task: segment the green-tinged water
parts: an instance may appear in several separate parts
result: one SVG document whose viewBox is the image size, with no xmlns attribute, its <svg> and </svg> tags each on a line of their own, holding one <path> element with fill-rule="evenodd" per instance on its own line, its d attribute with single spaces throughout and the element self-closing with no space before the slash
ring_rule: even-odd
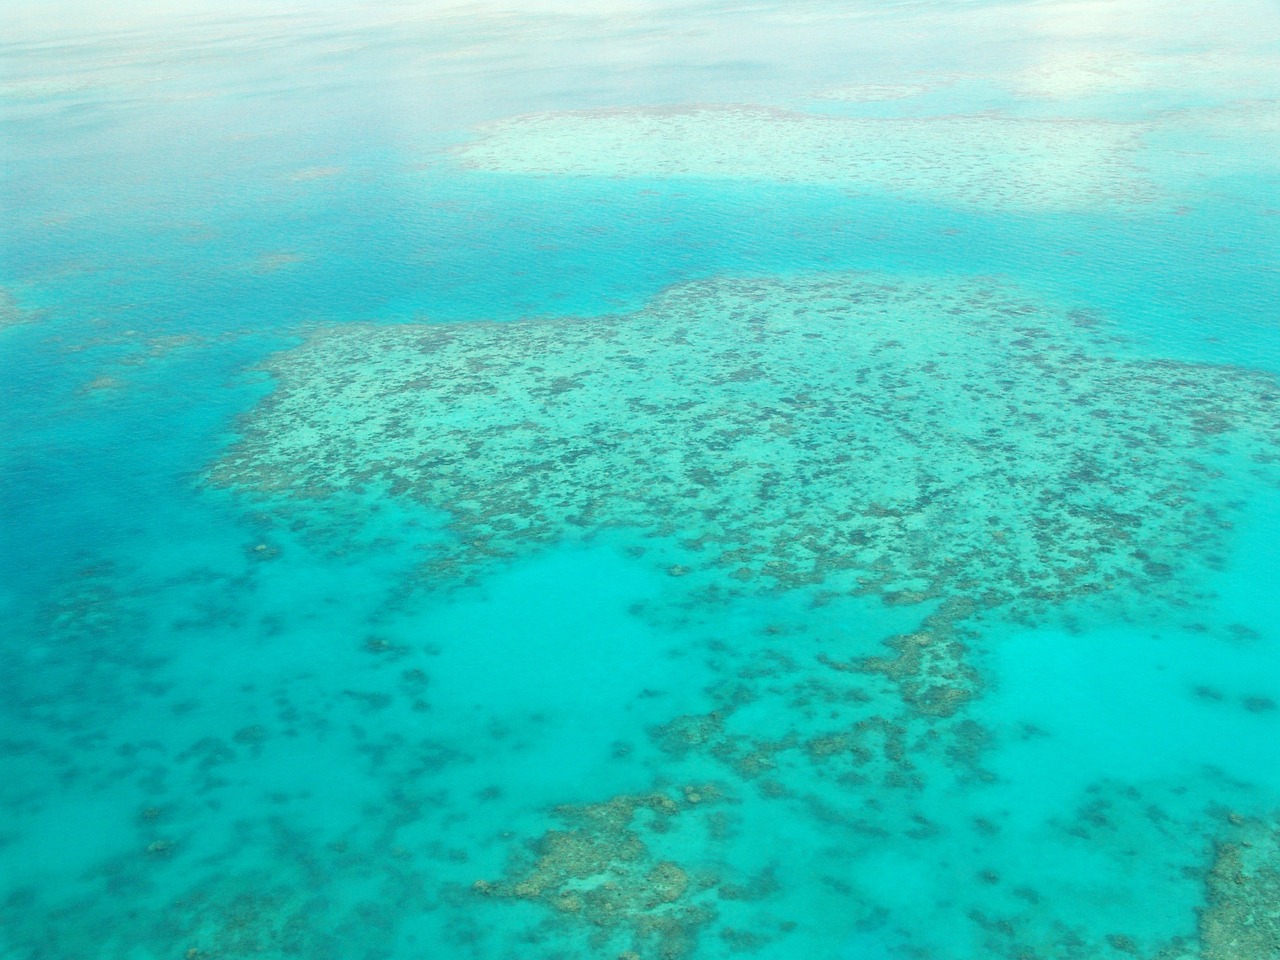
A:
<svg viewBox="0 0 1280 960">
<path fill-rule="evenodd" d="M 1280 957 L 1280 45 L 1280 18 L 1268 3 L 871 3 L 442 6 L 406 3 L 98 11 L 72 2 L 0 3 L 10 25 L 0 45 L 0 430 L 0 616 L 0 960 L 543 958 L 835 960 L 1275 960 Z"/>
</svg>

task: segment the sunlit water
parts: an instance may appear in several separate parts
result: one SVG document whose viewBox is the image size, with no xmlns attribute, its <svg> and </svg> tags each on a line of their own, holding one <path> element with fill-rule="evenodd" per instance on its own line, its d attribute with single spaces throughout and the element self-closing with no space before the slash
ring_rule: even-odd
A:
<svg viewBox="0 0 1280 960">
<path fill-rule="evenodd" d="M 102 12 L 89 5 L 6 3 L 0 54 L 1 423 L 0 958 L 799 957 L 880 960 L 1280 958 L 1280 16 L 1266 3 L 933 3 L 453 7 L 391 3 Z"/>
</svg>

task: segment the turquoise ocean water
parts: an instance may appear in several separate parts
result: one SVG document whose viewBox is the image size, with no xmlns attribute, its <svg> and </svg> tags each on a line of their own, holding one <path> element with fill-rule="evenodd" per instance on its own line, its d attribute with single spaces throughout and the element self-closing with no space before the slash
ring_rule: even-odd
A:
<svg viewBox="0 0 1280 960">
<path fill-rule="evenodd" d="M 145 5 L 108 14 L 88 4 L 0 2 L 0 571 L 0 958 L 824 958 L 856 960 L 1280 958 L 1280 15 L 1269 2 L 884 2 Z"/>
</svg>

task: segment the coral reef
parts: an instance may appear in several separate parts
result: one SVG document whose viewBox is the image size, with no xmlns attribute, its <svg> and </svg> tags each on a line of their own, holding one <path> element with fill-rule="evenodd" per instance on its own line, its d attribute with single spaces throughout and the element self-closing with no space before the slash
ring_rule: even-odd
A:
<svg viewBox="0 0 1280 960">
<path fill-rule="evenodd" d="M 643 616 L 712 624 L 718 603 L 801 598 L 802 623 L 757 625 L 706 645 L 717 679 L 702 710 L 677 714 L 648 729 L 661 763 L 657 792 L 555 811 L 559 824 L 516 852 L 504 876 L 479 880 L 465 895 L 543 908 L 548 943 L 589 941 L 594 952 L 683 958 L 710 942 L 750 951 L 783 927 L 754 928 L 707 852 L 739 829 L 706 787 L 667 793 L 670 783 L 714 775 L 731 790 L 839 838 L 842 859 L 892 843 L 922 843 L 942 829 L 924 808 L 938 778 L 964 784 L 993 782 L 984 765 L 992 734 L 970 717 L 991 622 L 1034 624 L 1078 600 L 1119 613 L 1193 608 L 1202 574 L 1221 565 L 1242 483 L 1275 484 L 1280 454 L 1280 384 L 1264 372 L 1153 359 L 1110 335 L 1099 319 L 1052 306 L 995 281 L 838 274 L 776 279 L 719 279 L 679 285 L 633 315 L 491 323 L 322 328 L 268 364 L 279 388 L 242 421 L 240 437 L 206 479 L 257 500 L 264 510 L 382 490 L 446 515 L 450 537 L 433 542 L 417 588 L 436 591 L 479 581 L 497 566 L 557 545 L 621 532 L 672 593 Z M 1159 946 L 1142 930 L 1082 931 L 1069 917 L 1043 916 L 1043 893 L 996 864 L 976 864 L 971 876 L 1002 907 L 964 917 L 991 956 L 1124 956 Z M 882 921 L 840 875 L 830 877 L 833 896 L 870 926 Z M 1067 842 L 1109 835 L 1101 807 L 1061 830 Z M 870 623 L 814 625 L 821 608 L 873 611 Z M 359 641 L 372 659 L 393 662 L 404 651 L 375 632 Z M 975 809 L 972 836 L 980 849 L 1000 828 Z M 675 845 L 690 830 L 704 839 Z"/>
<path fill-rule="evenodd" d="M 1230 522 L 1225 463 L 1273 480 L 1280 453 L 1280 388 L 1269 375 L 1236 368 L 1190 365 L 1135 356 L 1079 315 L 1049 308 L 997 283 L 978 280 L 925 281 L 864 275 L 826 275 L 782 280 L 712 280 L 675 287 L 643 312 L 625 316 L 485 324 L 325 329 L 270 364 L 280 388 L 242 423 L 242 438 L 211 471 L 211 481 L 247 492 L 308 497 L 361 488 L 381 488 L 448 512 L 456 535 L 424 572 L 433 585 L 466 580 L 490 562 L 611 527 L 631 528 L 682 547 L 671 573 L 718 575 L 739 592 L 813 591 L 817 598 L 874 594 L 890 605 L 922 609 L 918 631 L 891 640 L 888 656 L 832 656 L 829 665 L 883 674 L 920 714 L 947 717 L 974 695 L 980 678 L 965 663 L 966 625 L 990 609 L 1029 619 L 1076 596 L 1129 594 L 1189 603 L 1179 571 L 1215 562 Z"/>
<path fill-rule="evenodd" d="M 0 288 L 0 330 L 20 324 L 30 322 L 33 318 L 32 314 L 22 309 L 15 301 L 13 297 L 7 290 Z"/>
<path fill-rule="evenodd" d="M 1099 204 L 1129 208 L 1151 202 L 1156 192 L 1134 161 L 1147 125 L 1080 119 L 1031 119 L 988 115 L 877 119 L 820 116 L 752 106 L 710 106 L 668 109 L 620 109 L 531 115 L 483 127 L 479 138 L 460 147 L 460 158 L 470 168 L 522 173 L 595 176 L 747 178 L 833 185 L 856 190 L 900 193 L 954 205 L 999 209 L 1095 209 Z M 904 94 L 873 92 L 872 98 Z"/>
<path fill-rule="evenodd" d="M 1203 960 L 1243 960 L 1280 956 L 1280 822 L 1245 818 L 1233 816 L 1234 836 L 1217 844 L 1213 863 L 1207 878 L 1208 898 L 1200 917 L 1199 928 Z"/>
<path fill-rule="evenodd" d="M 720 880 L 708 871 L 691 871 L 671 859 L 661 859 L 651 848 L 671 829 L 668 821 L 692 806 L 716 802 L 720 792 L 714 784 L 685 786 L 680 801 L 661 793 L 618 796 L 602 803 L 558 808 L 556 814 L 566 828 L 548 831 L 532 845 L 531 862 L 515 862 L 508 878 L 497 881 L 477 880 L 472 889 L 478 896 L 519 899 L 539 903 L 565 916 L 570 927 L 586 926 L 592 948 L 622 950 L 621 956 L 678 960 L 691 954 L 703 929 L 716 918 L 715 896 Z"/>
</svg>

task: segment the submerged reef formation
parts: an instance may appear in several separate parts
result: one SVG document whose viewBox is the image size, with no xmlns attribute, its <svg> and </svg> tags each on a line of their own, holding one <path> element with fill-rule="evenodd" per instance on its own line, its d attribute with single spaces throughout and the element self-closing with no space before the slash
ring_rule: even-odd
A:
<svg viewBox="0 0 1280 960">
<path fill-rule="evenodd" d="M 33 314 L 19 306 L 13 297 L 7 290 L 0 288 L 0 330 L 29 322 L 33 319 Z"/>
<path fill-rule="evenodd" d="M 610 947 L 623 956 L 650 956 L 673 960 L 690 955 L 701 931 L 718 915 L 713 901 L 721 881 L 711 872 L 690 871 L 675 860 L 659 858 L 652 848 L 673 833 L 672 820 L 692 806 L 719 801 L 716 785 L 687 786 L 678 801 L 662 793 L 618 796 L 602 803 L 558 808 L 555 812 L 566 828 L 550 830 L 532 845 L 530 861 L 513 866 L 511 878 L 497 882 L 477 880 L 472 892 L 487 897 L 510 898 L 539 903 L 568 918 L 570 925 L 584 924 L 592 931 L 590 942 L 595 951 Z"/>
<path fill-rule="evenodd" d="M 1146 125 L 1085 119 L 1030 119 L 989 115 L 873 119 L 813 115 L 753 106 L 707 106 L 669 109 L 619 109 L 530 115 L 484 127 L 479 138 L 460 147 L 460 160 L 470 168 L 514 173 L 595 176 L 761 179 L 840 186 L 861 191 L 884 190 L 967 207 L 1046 210 L 1095 209 L 1100 205 L 1130 207 L 1151 202 L 1156 190 L 1135 163 Z"/>
<path fill-rule="evenodd" d="M 1280 821 L 1244 818 L 1232 815 L 1235 836 L 1217 843 L 1213 865 L 1208 877 L 1209 898 L 1200 920 L 1200 935 L 1204 960 L 1233 960 L 1280 956 Z"/>
<path fill-rule="evenodd" d="M 413 589 L 448 589 L 554 545 L 622 532 L 639 558 L 670 575 L 675 601 L 641 614 L 703 624 L 714 682 L 705 692 L 705 709 L 679 712 L 648 728 L 656 792 L 560 809 L 527 849 L 516 842 L 507 871 L 473 874 L 463 899 L 541 908 L 548 939 L 647 958 L 692 956 L 716 938 L 747 945 L 785 936 L 786 914 L 735 916 L 723 884 L 725 831 L 751 835 L 766 858 L 736 869 L 756 872 L 785 857 L 786 839 L 761 840 L 761 809 L 816 828 L 833 846 L 806 864 L 851 924 L 907 942 L 847 880 L 848 863 L 942 835 L 934 788 L 992 783 L 985 759 L 993 738 L 967 707 L 983 686 L 980 657 L 989 621 L 1034 624 L 1081 600 L 1125 616 L 1135 603 L 1191 611 L 1201 574 L 1222 564 L 1236 500 L 1248 483 L 1275 483 L 1280 456 L 1280 383 L 1262 372 L 1151 359 L 1109 333 L 1097 317 L 1052 306 L 995 280 L 835 274 L 773 279 L 717 279 L 679 285 L 633 315 L 440 325 L 319 328 L 268 365 L 279 386 L 242 422 L 240 438 L 210 470 L 208 480 L 270 505 L 385 491 L 446 515 L 451 536 L 432 543 Z M 947 892 L 945 908 L 1009 957 L 1056 957 L 1049 944 L 1074 936 L 1081 957 L 1124 956 L 1161 947 L 1153 931 L 1112 929 L 1114 944 L 1040 908 L 1039 878 L 1006 876 L 994 854 L 978 889 L 1009 889 L 1004 916 L 973 920 L 966 882 Z M 801 598 L 794 616 L 724 634 L 713 613 L 725 601 Z M 994 847 L 999 813 L 976 804 L 970 822 L 975 850 Z M 723 812 L 704 790 L 673 794 L 669 785 L 710 779 L 743 804 Z M 818 626 L 829 613 L 862 608 L 878 626 Z"/>
<path fill-rule="evenodd" d="M 1269 476 L 1280 457 L 1280 387 L 1269 374 L 1154 360 L 1128 354 L 1083 314 L 1054 311 L 996 283 L 974 280 L 924 281 L 860 275 L 829 275 L 787 280 L 712 280 L 675 287 L 641 313 L 603 318 L 323 329 L 270 364 L 280 387 L 243 422 L 241 438 L 212 469 L 211 480 L 246 491 L 308 497 L 374 486 L 448 512 L 456 535 L 425 571 L 434 584 L 467 579 L 485 564 L 612 527 L 628 528 L 681 547 L 672 575 L 708 573 L 744 592 L 808 589 L 817 599 L 862 594 L 921 609 L 918 631 L 892 639 L 885 656 L 829 660 L 831 668 L 879 673 L 895 681 L 906 701 L 924 714 L 949 715 L 971 694 L 976 679 L 964 666 L 963 623 L 990 609 L 1026 619 L 1075 596 L 1120 592 L 1185 602 L 1176 572 L 1217 560 L 1227 526 L 1223 457 Z"/>
</svg>

